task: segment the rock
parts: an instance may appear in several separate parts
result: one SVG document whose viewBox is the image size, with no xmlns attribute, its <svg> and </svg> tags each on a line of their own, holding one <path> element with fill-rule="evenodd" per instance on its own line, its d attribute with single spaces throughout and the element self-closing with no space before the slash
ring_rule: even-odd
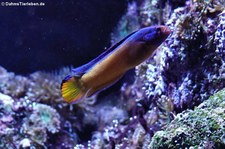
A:
<svg viewBox="0 0 225 149">
<path fill-rule="evenodd" d="M 20 145 L 22 148 L 27 148 L 31 146 L 31 141 L 27 138 L 23 138 L 25 139 L 21 140 Z"/>
<path fill-rule="evenodd" d="M 177 115 L 175 119 L 168 125 L 164 131 L 160 131 L 156 132 L 152 139 L 151 143 L 149 144 L 148 148 L 153 149 L 168 148 L 172 149 L 183 148 L 208 148 L 206 147 L 213 148 L 224 148 L 225 146 L 224 135 L 225 137 L 225 88 L 224 88 L 199 105 L 198 107 L 193 110 L 187 110 Z"/>
</svg>

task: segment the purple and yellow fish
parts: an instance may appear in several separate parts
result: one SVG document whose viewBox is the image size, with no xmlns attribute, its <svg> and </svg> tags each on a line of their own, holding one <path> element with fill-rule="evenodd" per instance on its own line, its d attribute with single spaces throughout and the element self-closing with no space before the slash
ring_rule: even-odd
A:
<svg viewBox="0 0 225 149">
<path fill-rule="evenodd" d="M 141 63 L 151 56 L 154 51 L 162 44 L 171 32 L 168 26 L 154 26 L 150 27 L 143 28 L 132 33 L 116 44 L 104 52 L 96 58 L 88 63 L 80 67 L 76 68 L 72 70 L 74 74 L 73 76 L 71 75 L 67 76 L 62 82 L 61 87 L 62 98 L 63 97 L 67 103 L 75 103 L 83 99 L 103 90 L 107 88 L 119 80 L 128 70 L 133 68 Z"/>
</svg>

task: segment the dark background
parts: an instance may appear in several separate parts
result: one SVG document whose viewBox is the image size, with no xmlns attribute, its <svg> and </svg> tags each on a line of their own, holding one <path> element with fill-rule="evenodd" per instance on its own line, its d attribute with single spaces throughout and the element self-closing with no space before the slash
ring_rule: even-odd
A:
<svg viewBox="0 0 225 149">
<path fill-rule="evenodd" d="M 41 1 L 31 1 L 34 2 L 44 2 L 46 6 L 40 7 L 33 6 L 21 7 L 6 7 L 0 6 L 0 65 L 4 67 L 9 71 L 15 72 L 21 74 L 28 74 L 38 70 L 50 71 L 57 70 L 64 66 L 72 66 L 76 67 L 85 63 L 94 58 L 102 52 L 103 52 L 104 48 L 110 46 L 110 34 L 113 30 L 121 17 L 126 10 L 128 1 L 124 0 L 70 0 L 56 1 L 45 0 Z"/>
</svg>

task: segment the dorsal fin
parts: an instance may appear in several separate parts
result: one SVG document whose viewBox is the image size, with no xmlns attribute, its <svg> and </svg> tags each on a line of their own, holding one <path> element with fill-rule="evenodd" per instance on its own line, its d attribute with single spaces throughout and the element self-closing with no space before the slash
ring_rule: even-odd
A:
<svg viewBox="0 0 225 149">
<path fill-rule="evenodd" d="M 80 77 L 87 72 L 88 72 L 88 70 L 94 66 L 96 64 L 101 61 L 105 57 L 112 52 L 119 46 L 127 39 L 132 35 L 138 31 L 135 31 L 124 38 L 117 43 L 112 46 L 105 51 L 96 58 L 89 62 L 88 63 L 76 68 L 72 69 L 73 72 L 75 76 Z"/>
</svg>

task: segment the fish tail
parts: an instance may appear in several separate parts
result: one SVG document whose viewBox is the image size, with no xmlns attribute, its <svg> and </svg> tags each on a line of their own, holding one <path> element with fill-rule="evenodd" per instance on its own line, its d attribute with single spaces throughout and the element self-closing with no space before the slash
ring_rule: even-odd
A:
<svg viewBox="0 0 225 149">
<path fill-rule="evenodd" d="M 68 76 L 62 81 L 61 86 L 61 92 L 62 96 L 66 102 L 71 103 L 75 103 L 79 101 L 84 97 L 85 93 L 83 88 L 81 84 L 80 83 L 79 79 L 81 78 L 73 76 Z"/>
</svg>

